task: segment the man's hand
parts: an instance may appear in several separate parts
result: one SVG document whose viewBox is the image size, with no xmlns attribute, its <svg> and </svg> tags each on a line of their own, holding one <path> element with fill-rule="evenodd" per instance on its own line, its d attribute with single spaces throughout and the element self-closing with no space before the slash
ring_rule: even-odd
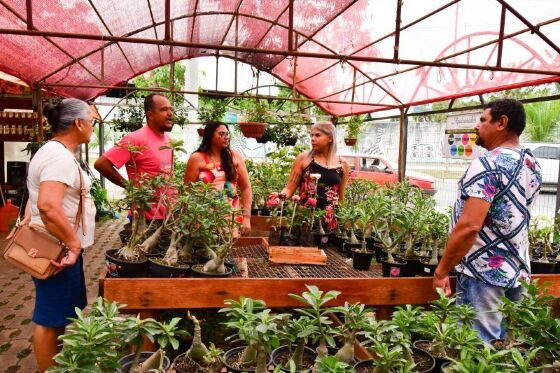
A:
<svg viewBox="0 0 560 373">
<path fill-rule="evenodd" d="M 241 234 L 242 236 L 246 236 L 250 233 L 251 227 L 251 218 L 244 215 L 241 228 Z"/>
<path fill-rule="evenodd" d="M 444 289 L 443 290 L 446 296 L 450 296 L 452 294 L 449 277 L 448 274 L 442 275 L 438 273 L 437 268 L 435 274 L 434 272 L 433 285 L 433 289 L 435 290 L 438 288 Z"/>
<path fill-rule="evenodd" d="M 65 269 L 74 265 L 78 259 L 80 255 L 78 252 L 72 250 L 68 250 L 65 256 L 61 259 L 60 263 L 57 262 L 53 260 L 51 260 L 51 264 L 58 268 L 57 269 L 54 273 L 54 275 L 58 274 L 59 273 Z"/>
</svg>

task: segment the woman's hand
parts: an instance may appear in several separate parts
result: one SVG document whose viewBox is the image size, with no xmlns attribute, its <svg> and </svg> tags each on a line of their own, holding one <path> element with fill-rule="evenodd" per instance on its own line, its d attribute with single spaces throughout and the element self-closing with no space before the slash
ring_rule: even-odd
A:
<svg viewBox="0 0 560 373">
<path fill-rule="evenodd" d="M 74 265 L 77 261 L 80 255 L 81 251 L 79 252 L 78 252 L 74 250 L 68 250 L 65 256 L 62 258 L 60 262 L 57 262 L 53 260 L 51 260 L 51 264 L 58 268 L 57 269 L 54 273 L 54 275 L 58 274 L 59 273 L 65 269 Z"/>
<path fill-rule="evenodd" d="M 243 219 L 241 229 L 241 234 L 242 236 L 246 236 L 250 233 L 251 227 L 251 220 L 250 216 L 244 216 Z"/>
</svg>

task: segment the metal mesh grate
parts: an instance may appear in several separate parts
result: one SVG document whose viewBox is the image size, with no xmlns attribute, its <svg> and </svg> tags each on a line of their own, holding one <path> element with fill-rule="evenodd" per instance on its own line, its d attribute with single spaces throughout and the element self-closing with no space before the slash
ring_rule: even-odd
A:
<svg viewBox="0 0 560 373">
<path fill-rule="evenodd" d="M 325 250 L 328 260 L 326 266 L 301 265 L 279 265 L 268 263 L 268 256 L 264 248 L 260 246 L 246 246 L 233 249 L 232 256 L 236 258 L 245 258 L 247 262 L 248 274 L 250 278 L 362 278 L 381 277 L 381 265 L 376 263 L 371 265 L 369 271 L 358 271 L 353 268 L 351 262 L 347 262 L 347 258 L 343 256 L 335 249 L 329 248 Z M 241 273 L 237 272 L 232 277 L 241 277 Z"/>
</svg>

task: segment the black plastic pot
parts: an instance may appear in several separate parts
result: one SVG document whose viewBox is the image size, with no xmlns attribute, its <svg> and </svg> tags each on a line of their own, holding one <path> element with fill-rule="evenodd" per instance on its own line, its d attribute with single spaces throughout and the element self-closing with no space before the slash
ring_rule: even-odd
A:
<svg viewBox="0 0 560 373">
<path fill-rule="evenodd" d="M 431 341 L 423 340 L 418 340 L 413 343 L 413 347 L 415 348 L 423 351 L 430 355 L 435 361 L 435 366 L 433 370 L 431 371 L 436 372 L 440 372 L 443 364 L 446 363 L 450 362 L 450 360 L 445 358 L 441 358 L 433 356 L 430 352 L 425 349 L 418 346 L 419 344 L 429 342 Z"/>
<path fill-rule="evenodd" d="M 335 232 L 331 232 L 329 235 L 329 247 L 336 248 L 338 244 L 338 237 Z"/>
<path fill-rule="evenodd" d="M 295 229 L 293 229 L 291 233 L 289 233 L 287 228 L 283 227 L 281 231 L 280 239 L 279 241 L 279 245 L 284 246 L 298 246 L 299 244 L 299 231 Z"/>
<path fill-rule="evenodd" d="M 343 246 L 344 246 L 344 252 L 347 258 L 352 258 L 352 249 L 358 249 L 362 247 L 361 243 L 356 244 L 352 244 L 348 241 L 346 241 Z"/>
<path fill-rule="evenodd" d="M 242 347 L 236 347 L 225 352 L 224 355 L 224 364 L 227 369 L 227 373 L 254 373 L 256 369 L 242 369 L 242 370 L 232 367 L 228 364 L 228 360 L 232 357 L 236 355 L 241 353 L 245 348 L 245 346 L 240 346 Z M 271 365 L 271 360 L 269 356 L 269 362 L 268 360 L 267 366 Z"/>
<path fill-rule="evenodd" d="M 320 248 L 325 249 L 329 246 L 330 234 L 325 234 L 313 233 L 314 240 L 314 244 Z"/>
<path fill-rule="evenodd" d="M 336 247 L 338 252 L 343 253 L 344 253 L 344 245 L 347 240 L 348 239 L 341 237 L 343 236 L 337 236 L 337 243 Z"/>
<path fill-rule="evenodd" d="M 362 249 L 353 249 L 352 252 L 353 264 L 353 268 L 357 270 L 365 271 L 369 270 L 374 254 L 373 252 L 368 252 L 364 253 L 360 251 Z"/>
<path fill-rule="evenodd" d="M 281 232 L 279 229 L 272 229 L 272 227 L 269 231 L 268 241 L 269 245 L 279 245 L 280 242 Z"/>
<path fill-rule="evenodd" d="M 188 265 L 174 266 L 170 266 L 160 263 L 159 263 L 151 258 L 148 259 L 149 265 L 149 269 L 152 277 L 159 278 L 182 278 L 187 277 L 190 268 Z"/>
<path fill-rule="evenodd" d="M 375 254 L 375 258 L 377 263 L 381 263 L 381 260 L 385 257 L 387 256 L 387 252 L 384 251 L 382 246 L 380 245 L 375 245 L 373 249 Z"/>
<path fill-rule="evenodd" d="M 394 258 L 394 263 L 387 263 L 387 256 L 381 260 L 382 266 L 382 271 L 383 277 L 405 277 L 403 273 L 403 269 L 407 264 L 406 260 L 401 260 Z"/>
<path fill-rule="evenodd" d="M 277 361 L 278 356 L 280 356 L 288 352 L 289 352 L 289 346 L 285 345 L 283 345 L 272 351 L 271 358 L 272 363 L 276 366 L 280 365 Z M 315 361 L 317 355 L 316 352 L 312 349 L 308 347 L 304 347 L 304 358 L 307 357 L 311 360 Z M 283 372 L 290 372 L 289 368 L 285 368 L 281 367 L 280 370 Z M 302 370 L 297 370 L 294 372 L 302 372 Z M 295 346 L 292 347 L 295 348 Z"/>
<path fill-rule="evenodd" d="M 417 274 L 421 276 L 428 277 L 433 277 L 435 273 L 435 271 L 438 265 L 429 264 L 429 259 L 423 259 L 419 261 L 420 267 L 420 269 Z"/>
<path fill-rule="evenodd" d="M 315 246 L 314 237 L 314 235 L 310 232 L 304 231 L 300 233 L 299 242 L 299 246 L 307 247 L 311 247 Z"/>
<path fill-rule="evenodd" d="M 149 259 L 150 258 L 160 258 L 164 256 L 166 251 L 157 249 L 149 253 L 145 253 L 144 255 Z"/>
<path fill-rule="evenodd" d="M 117 257 L 116 254 L 119 249 L 110 249 L 105 252 L 105 259 L 107 270 L 108 275 L 112 277 L 121 277 L 125 278 L 136 277 L 146 271 L 147 267 L 147 257 L 143 255 L 140 255 L 139 260 L 135 262 L 126 261 Z"/>
<path fill-rule="evenodd" d="M 270 210 L 267 208 L 258 208 L 256 209 L 251 209 L 251 215 L 254 216 L 270 216 Z"/>
<path fill-rule="evenodd" d="M 406 263 L 406 264 L 403 268 L 399 277 L 414 277 L 416 274 L 417 264 L 417 260 L 414 258 L 410 258 L 412 259 L 405 258 L 403 254 L 397 254 L 392 256 L 396 259 L 407 262 Z"/>
<path fill-rule="evenodd" d="M 441 365 L 440 370 L 440 371 L 445 373 L 445 369 L 449 368 L 451 364 L 451 361 L 446 361 L 448 362 L 445 362 Z"/>
<path fill-rule="evenodd" d="M 130 229 L 124 229 L 120 231 L 119 234 L 120 239 L 123 244 L 128 242 L 130 238 L 131 233 L 132 233 Z"/>
<path fill-rule="evenodd" d="M 116 369 L 116 373 L 128 373 L 134 358 L 134 354 L 130 354 L 125 356 L 118 361 L 122 368 Z M 139 362 L 143 362 L 149 358 L 154 352 L 148 351 L 145 352 L 141 352 Z M 166 372 L 170 366 L 170 361 L 168 357 L 164 355 L 164 360 L 163 367 Z"/>
<path fill-rule="evenodd" d="M 220 278 L 229 277 L 232 273 L 232 268 L 226 264 L 226 273 L 211 273 L 202 271 L 204 264 L 196 264 L 192 266 L 191 267 L 191 273 L 192 277 L 199 278 Z"/>
<path fill-rule="evenodd" d="M 557 263 L 554 259 L 554 261 L 549 261 L 549 263 L 545 263 L 531 260 L 530 264 L 531 268 L 531 273 L 534 274 L 551 274 L 555 273 L 555 271 Z"/>
<path fill-rule="evenodd" d="M 285 138 L 283 142 L 283 145 L 288 146 L 292 146 L 296 145 L 298 138 L 299 137 L 295 136 L 290 138 Z"/>
</svg>

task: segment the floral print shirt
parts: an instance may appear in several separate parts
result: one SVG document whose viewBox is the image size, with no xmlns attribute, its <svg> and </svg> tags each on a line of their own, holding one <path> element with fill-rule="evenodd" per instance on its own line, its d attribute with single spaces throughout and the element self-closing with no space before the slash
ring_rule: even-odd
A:
<svg viewBox="0 0 560 373">
<path fill-rule="evenodd" d="M 453 209 L 451 223 L 451 231 L 461 216 L 465 201 L 469 197 L 476 197 L 491 203 L 490 209 L 473 245 L 467 254 L 456 267 L 456 271 L 480 280 L 489 285 L 510 288 L 520 286 L 520 280 L 527 279 L 530 274 L 528 231 L 530 216 L 530 210 L 540 189 L 542 179 L 540 167 L 529 150 L 499 147 L 482 155 L 471 163 L 464 176 L 458 182 L 458 197 Z"/>
</svg>

